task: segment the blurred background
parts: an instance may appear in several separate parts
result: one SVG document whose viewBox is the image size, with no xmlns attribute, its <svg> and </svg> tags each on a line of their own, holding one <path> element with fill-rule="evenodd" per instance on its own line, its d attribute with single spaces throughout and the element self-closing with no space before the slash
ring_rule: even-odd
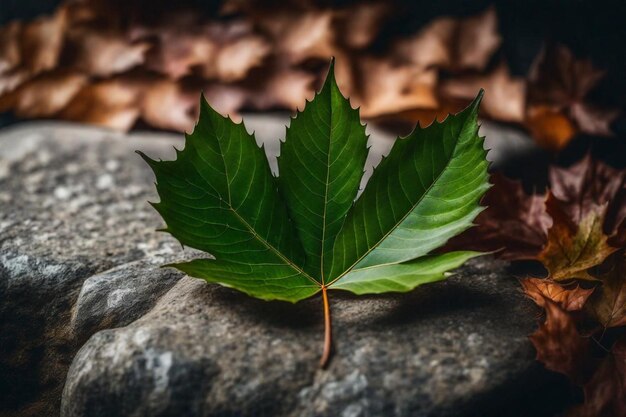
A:
<svg viewBox="0 0 626 417">
<path fill-rule="evenodd" d="M 617 166 L 623 166 L 626 92 L 625 3 L 621 1 L 483 1 L 451 0 L 432 2 L 400 0 L 368 1 L 218 1 L 196 0 L 0 0 L 0 125 L 5 126 L 26 119 L 57 119 L 103 126 L 118 130 L 145 129 L 180 131 L 192 129 L 201 90 L 213 107 L 236 118 L 243 112 L 293 111 L 311 98 L 324 77 L 331 55 L 337 58 L 337 78 L 342 89 L 366 120 L 400 135 L 417 122 L 427 124 L 465 106 L 482 86 L 486 91 L 481 117 L 525 131 L 533 143 L 530 154 L 512 155 L 507 173 L 540 187 L 548 163 L 575 161 L 588 150 Z"/>
</svg>

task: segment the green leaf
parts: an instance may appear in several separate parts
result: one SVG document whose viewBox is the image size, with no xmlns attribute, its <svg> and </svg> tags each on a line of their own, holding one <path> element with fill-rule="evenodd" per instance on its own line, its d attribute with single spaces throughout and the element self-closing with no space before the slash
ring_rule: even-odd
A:
<svg viewBox="0 0 626 417">
<path fill-rule="evenodd" d="M 312 102 L 308 103 L 303 111 L 293 118 L 286 134 L 286 140 L 281 145 L 281 156 L 277 159 L 280 174 L 279 183 L 289 207 L 289 211 L 298 232 L 307 257 L 305 270 L 320 281 L 324 282 L 324 264 L 329 261 L 334 241 L 357 194 L 368 152 L 365 126 L 360 123 L 358 110 L 352 109 L 348 100 L 343 97 L 336 84 L 332 64 L 328 76 L 321 90 Z"/>
<path fill-rule="evenodd" d="M 443 280 L 450 275 L 449 271 L 458 267 L 470 259 L 482 254 L 478 252 L 462 251 L 426 256 L 404 263 L 374 266 L 353 270 L 331 285 L 333 289 L 347 290 L 359 295 L 366 294 L 376 294 L 390 292 L 407 292 L 422 284 Z"/>
<path fill-rule="evenodd" d="M 268 300 L 274 300 L 297 301 L 311 296 L 319 291 L 320 287 L 314 284 L 288 265 L 277 263 L 260 264 L 228 262 L 209 259 L 197 259 L 189 262 L 169 265 L 178 269 L 193 277 L 203 278 L 209 282 L 215 282 L 227 287 L 235 288 L 257 298 Z"/>
<path fill-rule="evenodd" d="M 423 129 L 419 127 L 408 136 L 397 140 L 389 155 L 379 164 L 361 196 L 355 201 L 367 156 L 367 137 L 358 115 L 338 89 L 331 64 L 329 75 L 321 90 L 290 123 L 278 162 L 280 178 L 273 177 L 264 151 L 244 127 L 218 114 L 202 98 L 198 123 L 174 161 L 155 161 L 141 154 L 154 171 L 160 202 L 153 205 L 167 223 L 165 230 L 185 245 L 210 253 L 215 258 L 170 265 L 190 275 L 242 291 L 252 296 L 267 300 L 299 301 L 321 291 L 324 302 L 326 332 L 323 364 L 330 353 L 330 312 L 327 290 L 346 290 L 358 294 L 408 291 L 419 285 L 444 279 L 450 271 L 479 253 L 473 252 L 431 253 L 452 237 L 469 227 L 482 208 L 478 202 L 488 188 L 487 161 L 482 138 L 478 136 L 477 114 L 482 92 L 465 111 Z"/>
<path fill-rule="evenodd" d="M 477 116 L 479 103 L 482 96 L 482 90 L 475 101 L 461 113 L 449 117 L 442 123 L 435 122 L 427 128 L 416 128 L 409 136 L 397 140 L 389 154 L 378 166 L 360 197 L 351 211 L 336 239 L 333 252 L 333 262 L 328 275 L 334 280 L 352 270 L 383 264 L 395 264 L 420 257 L 443 245 L 449 239 L 470 227 L 474 219 L 483 209 L 479 204 L 479 200 L 489 187 L 487 169 L 486 152 L 483 148 L 483 138 L 478 136 Z"/>
<path fill-rule="evenodd" d="M 203 261 L 202 266 L 183 264 L 173 266 L 200 278 L 237 288 L 260 298 L 296 301 L 314 294 L 319 290 L 319 284 L 302 270 L 305 257 L 288 215 L 286 206 L 278 194 L 276 180 L 272 175 L 263 149 L 258 147 L 253 136 L 247 133 L 243 124 L 237 124 L 215 112 L 202 98 L 200 108 L 200 119 L 192 134 L 187 135 L 184 150 L 178 152 L 175 161 L 154 161 L 140 153 L 155 172 L 160 202 L 153 205 L 167 223 L 166 229 L 184 245 L 211 253 L 219 261 Z M 291 287 L 299 287 L 299 291 L 292 291 Z"/>
</svg>

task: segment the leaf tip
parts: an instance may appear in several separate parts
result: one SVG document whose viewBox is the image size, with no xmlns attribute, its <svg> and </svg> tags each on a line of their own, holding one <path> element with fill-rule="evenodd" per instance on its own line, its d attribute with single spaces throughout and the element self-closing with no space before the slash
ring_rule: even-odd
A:
<svg viewBox="0 0 626 417">
<path fill-rule="evenodd" d="M 148 165 L 153 166 L 153 164 L 157 163 L 157 161 L 147 156 L 143 151 L 139 150 L 135 150 L 135 153 L 139 155 Z"/>
<path fill-rule="evenodd" d="M 485 92 L 483 88 L 480 88 L 480 89 L 476 97 L 470 105 L 469 107 L 474 111 L 477 111 L 480 106 L 482 100 Z"/>
</svg>

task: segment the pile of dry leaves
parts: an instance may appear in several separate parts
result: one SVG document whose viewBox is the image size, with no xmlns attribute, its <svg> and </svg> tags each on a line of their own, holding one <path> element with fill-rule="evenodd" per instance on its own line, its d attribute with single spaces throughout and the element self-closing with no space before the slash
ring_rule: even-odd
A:
<svg viewBox="0 0 626 417">
<path fill-rule="evenodd" d="M 542 145 L 556 149 L 561 148 L 579 131 L 603 135 L 611 134 L 609 126 L 618 111 L 599 108 L 588 101 L 588 94 L 604 74 L 586 60 L 579 60 L 561 46 L 546 46 L 526 77 L 512 77 L 500 53 L 501 39 L 495 10 L 491 7 L 480 14 L 464 18 L 440 17 L 416 33 L 390 40 L 383 54 L 373 52 L 372 46 L 395 9 L 386 1 L 359 2 L 338 8 L 324 8 L 306 0 L 286 2 L 280 7 L 264 7 L 262 2 L 229 0 L 224 3 L 217 16 L 211 17 L 185 8 L 151 13 L 149 20 L 141 13 L 130 14 L 126 6 L 134 1 L 67 0 L 54 15 L 29 22 L 14 22 L 0 29 L 0 111 L 11 111 L 22 118 L 55 118 L 85 122 L 126 130 L 139 120 L 158 129 L 186 130 L 192 126 L 198 101 L 197 92 L 203 90 L 211 104 L 224 113 L 234 114 L 241 109 L 294 109 L 312 96 L 332 55 L 337 58 L 337 77 L 341 87 L 361 109 L 364 118 L 400 113 L 414 121 L 427 123 L 465 105 L 482 86 L 486 91 L 482 112 L 488 117 L 525 126 Z"/>
<path fill-rule="evenodd" d="M 477 219 L 478 226 L 449 244 L 483 250 L 501 250 L 500 255 L 508 260 L 539 260 L 547 271 L 547 278 L 526 278 L 521 281 L 524 292 L 539 306 L 545 310 L 545 321 L 530 338 L 537 349 L 537 357 L 547 368 L 567 375 L 572 382 L 583 387 L 585 402 L 571 410 L 568 416 L 625 416 L 626 410 L 626 170 L 617 170 L 588 156 L 568 169 L 552 168 L 550 174 L 550 187 L 546 194 L 527 195 L 519 183 L 500 176 L 491 177 L 494 184 L 483 202 L 490 207 Z"/>
</svg>

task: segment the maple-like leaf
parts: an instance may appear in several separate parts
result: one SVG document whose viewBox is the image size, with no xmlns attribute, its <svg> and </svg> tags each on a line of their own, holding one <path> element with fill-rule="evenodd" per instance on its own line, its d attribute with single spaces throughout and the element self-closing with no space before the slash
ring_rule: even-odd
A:
<svg viewBox="0 0 626 417">
<path fill-rule="evenodd" d="M 589 307 L 589 311 L 603 327 L 614 327 L 626 325 L 626 260 L 623 253 L 616 253 L 610 260 L 610 262 L 606 265 L 607 271 L 597 274 L 597 279 L 601 281 L 601 285 L 590 300 Z"/>
<path fill-rule="evenodd" d="M 549 174 L 551 192 L 562 202 L 561 206 L 574 223 L 580 223 L 584 217 L 588 216 L 590 212 L 601 210 L 601 206 L 606 206 L 606 213 L 603 225 L 603 230 L 611 240 L 615 240 L 618 228 L 623 224 L 626 217 L 626 170 L 613 168 L 588 154 L 578 162 L 567 168 L 551 167 Z"/>
<path fill-rule="evenodd" d="M 589 351 L 590 347 L 589 339 L 581 336 L 571 315 L 552 300 L 545 298 L 543 303 L 546 314 L 545 322 L 529 337 L 537 351 L 537 360 L 543 363 L 550 370 L 564 374 L 574 381 L 580 383 L 584 381 L 591 365 Z"/>
<path fill-rule="evenodd" d="M 482 251 L 495 251 L 502 250 L 498 254 L 501 258 L 509 260 L 534 259 L 545 244 L 547 231 L 551 224 L 551 220 L 545 209 L 545 195 L 539 194 L 527 195 L 520 182 L 511 180 L 500 174 L 493 174 L 490 179 L 494 186 L 486 194 L 483 202 L 488 208 L 476 218 L 477 226 L 451 240 L 446 246 L 450 251 L 462 247 Z"/>
<path fill-rule="evenodd" d="M 612 135 L 610 124 L 620 113 L 614 109 L 602 109 L 590 102 L 588 98 L 589 93 L 604 76 L 604 71 L 595 68 L 590 60 L 577 59 L 570 50 L 561 45 L 548 45 L 537 57 L 530 71 L 529 78 L 528 100 L 529 104 L 527 125 L 540 144 L 546 147 L 558 150 L 565 146 L 578 131 L 596 135 Z"/>
<path fill-rule="evenodd" d="M 567 413 L 567 417 L 577 417 L 622 416 L 626 415 L 626 338 L 622 337 L 613 346 L 608 355 L 604 358 L 591 378 L 583 387 L 585 400 L 584 404 L 575 407 Z"/>
<path fill-rule="evenodd" d="M 398 139 L 387 157 L 379 164 L 360 197 L 355 201 L 367 154 L 367 137 L 356 110 L 352 109 L 337 87 L 332 66 L 322 90 L 292 121 L 278 161 L 280 175 L 277 179 L 271 173 L 265 153 L 241 123 L 237 124 L 215 112 L 203 99 L 198 123 L 174 161 L 155 161 L 141 154 L 155 172 L 160 202 L 153 205 L 168 225 L 165 229 L 185 245 L 209 252 L 216 259 L 197 259 L 190 262 L 171 265 L 190 275 L 237 289 L 258 298 L 296 302 L 321 292 L 324 303 L 326 334 L 322 363 L 326 363 L 330 350 L 330 317 L 327 291 L 337 289 L 359 294 L 408 291 L 421 284 L 445 279 L 447 272 L 480 253 L 463 251 L 434 255 L 430 253 L 453 236 L 468 228 L 481 210 L 479 200 L 489 186 L 483 139 L 478 136 L 477 113 L 481 95 L 463 112 L 425 128 L 417 128 L 407 137 Z"/>
<path fill-rule="evenodd" d="M 598 265 L 611 253 L 626 244 L 626 171 L 613 168 L 588 155 L 568 168 L 550 167 L 550 199 L 543 194 L 527 194 L 520 183 L 497 174 L 490 178 L 494 184 L 483 199 L 488 208 L 477 219 L 478 226 L 452 240 L 446 247 L 450 249 L 461 247 L 485 251 L 503 250 L 498 254 L 501 258 L 512 260 L 541 258 L 551 265 L 564 280 L 566 274 L 573 278 L 579 272 L 588 279 L 585 269 Z M 568 272 L 563 270 L 567 266 Z"/>
<path fill-rule="evenodd" d="M 599 207 L 594 211 L 590 211 L 576 223 L 569 217 L 562 207 L 562 203 L 550 193 L 546 202 L 547 213 L 551 216 L 553 223 L 548 232 L 546 245 L 539 254 L 537 258 L 547 269 L 549 273 L 549 278 L 558 281 L 576 278 L 594 280 L 587 270 L 593 267 L 599 265 L 611 254 L 618 249 L 608 244 L 608 236 L 604 234 L 603 229 L 604 215 L 606 207 Z"/>
<path fill-rule="evenodd" d="M 561 308 L 566 311 L 574 311 L 581 310 L 594 290 L 594 288 L 582 288 L 578 285 L 571 287 L 566 287 L 558 283 L 548 279 L 530 278 L 522 279 L 521 282 L 524 293 L 534 301 L 539 307 L 546 308 L 546 299 L 556 303 Z"/>
</svg>

